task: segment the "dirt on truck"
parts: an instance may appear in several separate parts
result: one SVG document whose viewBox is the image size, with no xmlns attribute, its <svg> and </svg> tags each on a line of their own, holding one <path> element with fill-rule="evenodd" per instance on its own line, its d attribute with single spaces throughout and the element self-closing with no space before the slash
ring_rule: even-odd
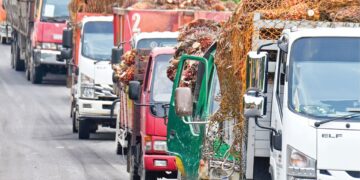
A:
<svg viewBox="0 0 360 180">
<path fill-rule="evenodd" d="M 286 177 L 296 177 L 309 170 L 310 175 L 305 175 L 314 179 L 314 160 L 291 146 L 284 146 L 285 143 L 291 144 L 289 138 L 293 136 L 287 129 L 283 129 L 292 118 L 279 122 L 283 118 L 277 109 L 277 102 L 281 102 L 282 98 L 276 98 L 284 93 L 284 86 L 288 70 L 286 62 L 292 41 L 287 35 L 299 37 L 303 29 L 313 29 L 314 33 L 305 36 L 318 35 L 316 29 L 327 28 L 323 31 L 339 32 L 341 26 L 346 32 L 359 27 L 359 1 L 334 0 L 332 1 L 242 1 L 228 22 L 224 24 L 221 34 L 215 45 L 202 56 L 191 56 L 185 55 L 177 62 L 178 70 L 174 83 L 172 98 L 170 104 L 168 130 L 168 147 L 170 154 L 177 156 L 177 164 L 183 176 L 189 179 L 196 179 L 200 177 L 206 179 L 230 178 L 241 179 L 263 179 L 257 176 L 261 166 L 260 173 L 270 173 L 273 179 L 282 179 Z M 266 104 L 269 112 L 262 112 L 259 121 L 247 118 L 249 111 L 244 111 L 257 107 L 263 111 Z M 291 171 L 291 168 L 296 168 L 299 164 L 292 162 L 292 158 L 296 161 L 299 153 L 308 162 L 299 173 Z M 244 97 L 247 101 L 253 92 L 255 96 L 267 96 L 268 102 L 256 100 L 252 105 L 244 104 Z M 263 87 L 261 72 L 267 72 L 266 76 L 269 80 L 267 85 Z M 264 161 L 268 166 L 264 167 L 257 164 L 257 158 L 268 158 Z M 268 59 L 268 63 L 262 65 L 266 70 L 259 68 L 254 62 L 264 62 L 263 58 Z M 307 106 L 304 110 L 294 110 L 298 112 L 304 111 L 310 112 Z M 188 70 L 189 64 L 197 64 Z M 251 51 L 259 51 L 254 54 L 247 54 Z M 261 90 L 254 92 L 253 86 Z M 279 104 L 279 108 L 287 109 Z M 320 172 L 317 176 L 325 176 Z M 283 169 L 276 168 L 284 165 Z M 274 81 L 280 84 L 275 86 Z M 288 136 L 283 135 L 286 131 Z M 287 173 L 286 167 L 290 169 Z M 282 160 L 286 157 L 286 162 Z"/>
</svg>

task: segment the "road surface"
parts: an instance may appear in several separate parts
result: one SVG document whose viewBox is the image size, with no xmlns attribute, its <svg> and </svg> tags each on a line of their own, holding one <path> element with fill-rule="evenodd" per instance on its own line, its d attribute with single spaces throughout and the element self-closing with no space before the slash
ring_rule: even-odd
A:
<svg viewBox="0 0 360 180">
<path fill-rule="evenodd" d="M 34 85 L 27 81 L 23 72 L 15 72 L 10 66 L 10 45 L 0 45 L 0 160 L 0 179 L 13 180 L 58 180 L 69 179 L 80 180 L 84 179 L 91 180 L 128 180 L 129 176 L 126 170 L 125 162 L 122 157 L 115 155 L 114 130 L 110 129 L 99 129 L 100 134 L 92 134 L 90 140 L 78 140 L 77 135 L 72 133 L 71 124 L 71 119 L 69 116 L 69 90 L 65 86 L 65 78 L 57 76 L 46 77 L 43 85 Z"/>
</svg>

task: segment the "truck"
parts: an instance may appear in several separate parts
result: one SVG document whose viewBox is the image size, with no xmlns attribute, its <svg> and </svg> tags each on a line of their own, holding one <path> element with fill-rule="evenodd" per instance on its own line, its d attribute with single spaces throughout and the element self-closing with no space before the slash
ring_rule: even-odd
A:
<svg viewBox="0 0 360 180">
<path fill-rule="evenodd" d="M 66 29 L 66 22 L 69 18 L 68 8 L 67 7 L 69 0 L 64 0 L 60 1 L 56 0 L 25 0 L 21 1 L 3 0 L 4 6 L 7 13 L 7 23 L 11 26 L 12 30 L 11 57 L 11 66 L 17 71 L 25 70 L 26 78 L 35 84 L 40 84 L 47 73 L 64 74 L 66 73 L 66 63 L 57 61 L 55 56 L 60 54 L 62 39 L 62 32 L 65 27 Z"/>
<path fill-rule="evenodd" d="M 247 140 L 242 142 L 245 148 L 236 152 L 243 155 L 241 160 L 229 154 L 231 144 L 234 140 L 234 131 L 230 128 L 236 126 L 236 122 L 231 120 L 220 122 L 218 127 L 213 131 L 209 129 L 211 118 L 219 108 L 220 83 L 218 75 L 218 68 L 214 62 L 217 51 L 216 44 L 210 48 L 204 57 L 183 55 L 179 63 L 178 71 L 174 82 L 168 117 L 167 136 L 168 150 L 170 154 L 176 156 L 176 162 L 181 176 L 190 179 L 198 179 L 204 168 L 209 179 L 227 178 L 232 179 L 266 179 L 257 177 L 259 171 L 268 171 L 270 175 L 269 179 L 279 180 L 294 179 L 357 179 L 359 170 L 357 165 L 358 159 L 357 153 L 360 147 L 356 140 L 359 136 L 359 107 L 356 95 L 357 82 L 353 78 L 358 71 L 354 69 L 360 57 L 356 50 L 360 47 L 360 35 L 359 30 L 360 24 L 348 22 L 331 22 L 300 20 L 273 20 L 263 19 L 261 13 L 255 13 L 253 18 L 254 32 L 252 36 L 251 50 L 246 61 L 246 91 L 243 98 L 244 116 L 248 125 L 245 131 Z M 199 63 L 197 71 L 195 88 L 181 86 L 183 67 L 189 60 Z M 204 152 L 208 151 L 205 141 L 213 136 L 208 132 L 217 132 L 221 129 L 223 134 L 222 139 L 215 140 L 214 149 L 208 161 L 203 161 Z M 278 27 L 282 31 L 276 39 L 263 38 L 262 33 Z M 267 166 L 263 167 L 255 165 L 258 158 L 266 158 Z"/>
<path fill-rule="evenodd" d="M 169 156 L 166 152 L 167 147 L 165 142 L 167 133 L 166 128 L 166 119 L 167 109 L 166 105 L 169 101 L 167 92 L 154 99 L 152 93 L 157 91 L 152 89 L 153 84 L 158 82 L 157 78 L 162 79 L 166 76 L 166 66 L 161 71 L 161 75 L 155 74 L 155 65 L 151 64 L 156 56 L 161 57 L 156 53 L 157 49 L 153 49 L 147 68 L 144 75 L 140 75 L 140 82 L 136 82 L 136 88 L 142 89 L 141 94 L 135 98 L 130 98 L 133 86 L 119 83 L 116 86 L 119 98 L 120 107 L 117 119 L 116 142 L 116 153 L 127 155 L 127 169 L 132 179 L 155 179 L 159 177 L 176 178 L 177 174 L 177 170 L 174 156 Z M 219 12 L 184 10 L 145 10 L 114 8 L 115 46 L 121 47 L 117 51 L 127 51 L 132 49 L 139 50 L 162 46 L 175 46 L 177 43 L 178 34 L 172 32 L 195 19 L 211 19 L 219 21 L 224 20 L 230 16 L 230 12 Z M 147 43 L 141 39 L 152 36 L 151 41 L 159 41 L 155 43 Z M 165 79 L 162 89 L 165 88 L 171 89 L 171 85 L 167 84 Z M 148 77 L 147 72 L 154 75 Z M 116 55 L 115 58 L 121 55 Z M 161 101 L 157 100 L 160 97 Z M 152 21 L 156 19 L 159 21 Z"/>
<path fill-rule="evenodd" d="M 11 38 L 12 31 L 11 26 L 9 26 L 6 20 L 6 12 L 4 8 L 2 0 L 0 0 L 0 32 L 0 40 L 2 44 L 5 44 L 10 42 Z"/>
<path fill-rule="evenodd" d="M 64 48 L 61 52 L 60 59 L 71 65 L 71 71 L 69 75 L 72 82 L 71 93 L 71 104 L 72 129 L 73 133 L 78 133 L 78 139 L 90 139 L 90 133 L 96 133 L 98 126 L 109 127 L 115 128 L 115 118 L 110 117 L 110 108 L 112 103 L 117 97 L 114 92 L 112 86 L 112 71 L 110 62 L 111 58 L 111 50 L 113 47 L 113 17 L 100 14 L 90 13 L 77 13 L 76 22 L 71 22 L 75 27 L 64 30 L 63 35 Z"/>
<path fill-rule="evenodd" d="M 126 87 L 129 93 L 120 92 L 120 112 L 117 119 L 122 122 L 117 123 L 120 136 L 125 136 L 125 138 L 117 137 L 119 140 L 118 153 L 127 154 L 127 168 L 132 179 L 156 179 L 161 177 L 168 178 L 177 178 L 177 170 L 174 156 L 169 156 L 166 151 L 166 121 L 164 118 L 167 110 L 165 106 L 170 102 L 172 82 L 166 76 L 166 66 L 173 55 L 175 51 L 173 47 L 156 47 L 150 52 L 144 75 L 142 81 L 142 85 L 139 81 L 135 81 L 126 86 L 123 84 L 118 84 L 118 89 Z M 130 118 L 126 119 L 127 115 L 133 115 L 133 121 L 129 121 Z M 127 141 L 128 145 L 122 146 L 124 139 Z M 135 142 L 131 141 L 135 136 Z M 131 103 L 132 99 L 136 103 Z M 128 147 L 133 147 L 130 151 Z"/>
</svg>

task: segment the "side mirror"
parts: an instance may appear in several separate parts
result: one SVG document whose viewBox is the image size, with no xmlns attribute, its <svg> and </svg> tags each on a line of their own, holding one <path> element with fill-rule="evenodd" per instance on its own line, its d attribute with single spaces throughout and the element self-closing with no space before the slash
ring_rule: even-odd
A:
<svg viewBox="0 0 360 180">
<path fill-rule="evenodd" d="M 62 46 L 65 48 L 72 48 L 73 44 L 72 39 L 73 41 L 73 30 L 71 29 L 64 29 L 63 32 Z"/>
<path fill-rule="evenodd" d="M 244 116 L 247 118 L 255 118 L 262 117 L 266 115 L 266 97 L 260 96 L 259 97 L 259 92 L 255 90 L 248 90 L 245 94 L 243 98 L 244 100 Z"/>
<path fill-rule="evenodd" d="M 193 113 L 193 109 L 192 94 L 191 89 L 188 87 L 178 87 L 175 91 L 175 106 L 176 114 L 179 116 L 191 116 Z"/>
<path fill-rule="evenodd" d="M 129 84 L 129 98 L 132 100 L 136 101 L 140 99 L 140 96 L 141 86 L 139 81 L 130 81 Z"/>
<path fill-rule="evenodd" d="M 121 58 L 123 55 L 123 51 L 124 51 L 122 47 L 118 48 L 113 48 L 112 51 L 112 56 L 111 63 L 114 64 L 120 64 L 121 60 Z"/>
<path fill-rule="evenodd" d="M 267 81 L 268 61 L 268 56 L 267 52 L 259 52 L 253 51 L 248 53 L 247 60 L 247 76 L 246 74 L 247 82 L 247 87 L 250 88 L 254 88 L 259 90 L 263 93 L 267 93 Z"/>
<path fill-rule="evenodd" d="M 60 58 L 58 58 L 62 60 L 61 61 L 68 59 L 71 59 L 72 57 L 72 49 L 62 49 L 61 51 Z"/>
</svg>

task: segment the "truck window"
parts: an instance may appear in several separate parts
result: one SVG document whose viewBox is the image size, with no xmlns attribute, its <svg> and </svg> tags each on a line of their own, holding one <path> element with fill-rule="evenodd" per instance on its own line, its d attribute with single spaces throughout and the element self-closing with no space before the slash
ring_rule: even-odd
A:
<svg viewBox="0 0 360 180">
<path fill-rule="evenodd" d="M 177 44 L 178 43 L 176 38 L 152 38 L 150 39 L 143 39 L 139 40 L 136 46 L 137 49 L 151 49 L 157 47 L 175 47 Z"/>
<path fill-rule="evenodd" d="M 44 21 L 61 22 L 65 22 L 69 17 L 69 13 L 68 8 L 69 0 L 44 0 L 43 3 L 41 15 L 41 20 Z"/>
<path fill-rule="evenodd" d="M 360 110 L 360 82 L 358 78 L 360 75 L 360 38 L 356 37 L 347 38 L 339 37 L 313 37 L 311 38 L 303 38 L 294 42 L 291 48 L 290 55 L 289 90 L 289 105 L 290 109 L 301 114 L 314 117 L 321 119 L 349 114 L 351 110 Z"/>
<path fill-rule="evenodd" d="M 83 56 L 89 58 L 93 60 L 102 61 L 109 61 L 111 58 L 111 49 L 113 46 L 113 23 L 108 21 L 95 21 L 91 22 L 88 22 L 84 25 L 83 30 L 82 43 L 81 47 Z"/>
<path fill-rule="evenodd" d="M 155 64 L 152 79 L 151 98 L 153 102 L 170 102 L 170 100 L 172 92 L 172 88 L 173 82 L 167 77 L 167 73 L 166 73 L 169 60 L 171 59 L 173 55 L 171 54 L 163 54 L 155 57 Z"/>
</svg>

